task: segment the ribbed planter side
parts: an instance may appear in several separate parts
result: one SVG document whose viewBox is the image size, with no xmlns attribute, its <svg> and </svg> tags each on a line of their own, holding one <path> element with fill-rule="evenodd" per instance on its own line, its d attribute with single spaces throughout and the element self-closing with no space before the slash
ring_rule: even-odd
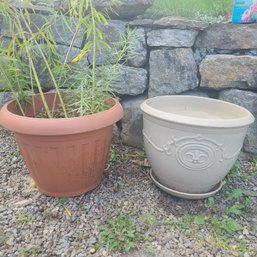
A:
<svg viewBox="0 0 257 257">
<path fill-rule="evenodd" d="M 96 131 L 73 135 L 51 137 L 47 136 L 32 136 L 20 134 L 16 134 L 16 139 L 23 157 L 28 169 L 38 188 L 44 194 L 52 196 L 76 196 L 91 190 L 98 186 L 100 184 L 108 156 L 112 135 L 112 126 L 107 127 Z"/>
<path fill-rule="evenodd" d="M 3 106 L 0 112 L 0 123 L 15 132 L 17 142 L 26 165 L 39 190 L 46 195 L 59 197 L 68 196 L 75 196 L 90 191 L 100 184 L 105 166 L 108 158 L 112 135 L 112 124 L 122 118 L 123 112 L 119 102 L 113 100 L 113 106 L 109 109 L 103 112 L 82 117 L 63 119 L 40 119 L 20 116 L 18 110 L 14 108 L 14 101 L 10 102 Z M 53 99 L 53 94 L 48 94 L 47 99 L 50 104 Z M 36 101 L 40 101 L 38 97 Z"/>
</svg>

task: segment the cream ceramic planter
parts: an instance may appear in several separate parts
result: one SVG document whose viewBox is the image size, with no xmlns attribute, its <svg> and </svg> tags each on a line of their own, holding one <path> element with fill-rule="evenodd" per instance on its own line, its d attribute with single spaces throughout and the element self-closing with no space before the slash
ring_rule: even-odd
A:
<svg viewBox="0 0 257 257">
<path fill-rule="evenodd" d="M 143 111 L 144 123 L 143 133 L 146 153 L 153 170 L 153 177 L 157 185 L 169 193 L 187 198 L 200 198 L 209 196 L 208 192 L 217 192 L 217 188 L 221 188 L 220 183 L 228 173 L 239 154 L 249 125 L 255 120 L 250 112 L 239 106 L 224 101 L 192 96 L 161 96 L 146 100 L 140 107 Z"/>
</svg>

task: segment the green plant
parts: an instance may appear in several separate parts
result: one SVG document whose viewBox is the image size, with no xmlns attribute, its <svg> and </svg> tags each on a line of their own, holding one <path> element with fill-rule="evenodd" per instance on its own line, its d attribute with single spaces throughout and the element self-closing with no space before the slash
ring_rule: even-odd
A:
<svg viewBox="0 0 257 257">
<path fill-rule="evenodd" d="M 213 197 L 209 197 L 208 200 L 208 204 L 211 206 L 209 207 L 214 207 L 216 203 L 215 198 Z"/>
<path fill-rule="evenodd" d="M 227 217 L 222 219 L 221 224 L 222 229 L 226 231 L 226 232 L 231 234 L 242 229 L 241 225 L 234 219 Z"/>
<path fill-rule="evenodd" d="M 109 156 L 108 163 L 110 166 L 114 165 L 118 165 L 126 161 L 127 161 L 127 157 L 123 154 L 118 152 L 113 145 L 112 147 L 111 145 Z"/>
<path fill-rule="evenodd" d="M 225 200 L 227 201 L 235 199 L 237 199 L 241 198 L 244 194 L 243 190 L 239 189 L 233 189 L 232 191 L 228 192 Z"/>
<path fill-rule="evenodd" d="M 3 16 L 9 26 L 9 31 L 11 38 L 10 43 L 6 49 L 0 47 L 0 75 L 2 81 L 13 94 L 22 115 L 26 115 L 25 111 L 27 104 L 32 105 L 35 113 L 34 94 L 38 92 L 43 103 L 44 109 L 38 117 L 45 117 L 52 118 L 81 116 L 99 112 L 109 108 L 111 104 L 110 99 L 110 94 L 113 94 L 111 88 L 111 84 L 117 75 L 117 71 L 119 64 L 124 62 L 124 58 L 131 48 L 129 44 L 133 33 L 129 30 L 126 36 L 121 36 L 121 42 L 110 46 L 103 34 L 101 28 L 108 24 L 108 16 L 105 9 L 101 11 L 96 10 L 93 5 L 92 0 L 67 0 L 68 4 L 68 9 L 66 13 L 61 13 L 54 12 L 47 18 L 41 18 L 45 19 L 43 27 L 35 25 L 36 29 L 31 28 L 31 9 L 34 13 L 34 7 L 29 0 L 20 2 L 29 5 L 29 8 L 17 8 L 16 3 L 8 0 L 0 0 L 0 16 Z M 60 16 L 64 25 L 73 35 L 64 59 L 58 51 L 52 28 Z M 55 98 L 53 106 L 48 106 L 43 90 L 43 86 L 40 78 L 42 71 L 42 67 L 38 68 L 36 64 L 39 59 L 43 62 L 43 70 L 55 90 Z M 76 40 L 81 33 L 84 33 L 86 42 L 83 47 L 77 55 L 71 59 L 71 52 L 74 47 Z M 97 66 L 97 56 L 103 52 L 108 52 L 110 56 L 108 65 Z M 85 65 L 82 61 L 83 57 L 90 53 L 92 57 L 91 65 Z M 110 6 L 117 4 L 118 0 L 112 0 Z M 63 94 L 61 90 L 64 88 L 70 93 Z M 32 95 L 31 102 L 27 102 L 31 94 Z"/>
<path fill-rule="evenodd" d="M 225 208 L 226 212 L 231 214 L 240 215 L 241 215 L 243 210 L 245 209 L 245 205 L 240 203 L 237 203 L 231 206 L 232 207 Z"/>
<path fill-rule="evenodd" d="M 66 197 L 60 197 L 56 198 L 56 201 L 58 205 L 64 205 L 68 200 L 68 198 Z"/>
<path fill-rule="evenodd" d="M 155 225 L 157 221 L 156 222 L 156 217 L 153 215 L 149 213 L 145 213 L 147 214 L 143 214 L 140 216 L 138 221 L 141 226 L 145 229 L 149 229 L 151 226 Z"/>
<path fill-rule="evenodd" d="M 234 164 L 226 178 L 227 181 L 230 182 L 237 178 L 238 174 L 239 176 L 240 162 L 237 160 Z"/>
<path fill-rule="evenodd" d="M 198 225 L 202 225 L 205 224 L 205 216 L 201 215 L 196 215 L 194 218 L 194 223 Z"/>
<path fill-rule="evenodd" d="M 225 217 L 221 219 L 221 221 L 215 216 L 210 219 L 211 228 L 215 234 L 219 235 L 228 234 L 232 234 L 237 231 L 241 230 L 242 228 L 239 222 L 235 219 L 233 219 L 229 217 Z"/>
<path fill-rule="evenodd" d="M 192 235 L 196 228 L 196 227 L 193 221 L 194 221 L 194 217 L 191 215 L 186 214 L 179 218 L 168 219 L 163 222 L 163 225 L 170 226 L 178 231 L 183 234 L 187 236 L 188 236 Z"/>
<path fill-rule="evenodd" d="M 152 257 L 156 256 L 156 254 L 152 246 L 152 244 L 151 246 L 150 244 L 146 246 L 146 253 L 150 256 L 154 256 Z"/>
<path fill-rule="evenodd" d="M 39 255 L 42 251 L 42 249 L 40 249 L 40 248 L 36 246 L 32 246 L 32 247 L 23 248 L 20 253 L 20 255 L 25 257 L 30 256 L 38 256 L 38 253 Z"/>
<path fill-rule="evenodd" d="M 25 224 L 31 221 L 32 219 L 33 218 L 29 215 L 25 214 L 19 214 L 16 218 L 16 222 L 20 224 Z"/>
<path fill-rule="evenodd" d="M 255 168 L 254 166 L 256 172 L 257 170 L 257 156 L 255 156 L 253 157 L 253 161 Z"/>
<path fill-rule="evenodd" d="M 52 213 L 50 209 L 45 209 L 42 214 L 44 218 L 46 218 L 52 215 L 50 214 Z"/>
<path fill-rule="evenodd" d="M 106 247 L 109 251 L 118 250 L 126 251 L 126 252 L 132 249 L 136 248 L 136 242 L 142 240 L 143 238 L 137 231 L 135 223 L 129 219 L 127 219 L 121 216 L 119 216 L 115 219 L 108 220 L 106 225 L 102 225 L 99 227 L 100 241 L 96 244 L 96 248 L 98 249 L 104 247 Z"/>
<path fill-rule="evenodd" d="M 20 152 L 17 148 L 16 150 L 11 151 L 9 154 L 10 159 L 14 161 L 17 160 L 19 160 L 21 157 Z"/>
</svg>

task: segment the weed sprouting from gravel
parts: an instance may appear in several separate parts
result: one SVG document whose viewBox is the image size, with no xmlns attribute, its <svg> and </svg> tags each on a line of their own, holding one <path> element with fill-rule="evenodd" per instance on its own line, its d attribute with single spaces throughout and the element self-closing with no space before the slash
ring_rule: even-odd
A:
<svg viewBox="0 0 257 257">
<path fill-rule="evenodd" d="M 38 253 L 39 255 L 42 251 L 39 247 L 35 246 L 30 247 L 24 248 L 23 248 L 20 253 L 20 255 L 25 257 L 30 256 L 38 256 Z"/>
<path fill-rule="evenodd" d="M 115 147 L 115 146 L 112 145 L 110 149 L 108 164 L 109 166 L 118 165 L 119 165 L 127 161 L 128 160 L 126 156 L 121 153 L 119 153 Z"/>
<path fill-rule="evenodd" d="M 19 224 L 25 224 L 29 223 L 32 219 L 33 218 L 29 215 L 25 214 L 19 214 L 16 218 L 16 222 Z"/>
<path fill-rule="evenodd" d="M 135 223 L 130 219 L 129 218 L 125 218 L 121 216 L 118 216 L 118 217 L 114 219 L 108 220 L 106 225 L 101 225 L 99 228 L 100 240 L 96 245 L 96 249 L 99 249 L 105 247 L 111 252 L 116 250 L 128 252 L 129 251 L 136 248 L 136 242 L 137 242 L 143 239 L 143 238 L 137 230 Z"/>
</svg>

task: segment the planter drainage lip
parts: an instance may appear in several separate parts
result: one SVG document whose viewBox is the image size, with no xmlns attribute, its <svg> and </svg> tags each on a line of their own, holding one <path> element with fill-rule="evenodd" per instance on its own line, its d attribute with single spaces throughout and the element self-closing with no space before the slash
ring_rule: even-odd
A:
<svg viewBox="0 0 257 257">
<path fill-rule="evenodd" d="M 247 126 L 254 122 L 254 118 L 252 114 L 246 109 L 240 106 L 227 102 L 220 100 L 201 97 L 196 96 L 168 95 L 166 96 L 159 96 L 147 99 L 140 106 L 144 113 L 164 121 L 168 121 L 176 123 L 185 124 L 193 126 L 202 127 L 226 128 L 241 127 Z M 195 104 L 196 105 L 195 110 L 203 110 L 209 109 L 211 114 L 212 110 L 214 116 L 219 110 L 221 115 L 214 118 L 209 118 L 193 117 L 194 116 L 180 114 L 175 112 L 173 114 L 172 106 L 177 109 L 177 112 L 185 110 L 187 110 Z M 163 110 L 168 105 L 169 110 Z M 160 108 L 156 105 L 163 105 L 164 107 L 161 106 Z M 178 109 L 179 106 L 181 106 L 179 110 Z M 227 118 L 226 116 L 227 111 Z"/>
<path fill-rule="evenodd" d="M 156 179 L 152 169 L 150 169 L 150 176 L 153 181 L 157 187 L 158 187 L 162 190 L 171 195 L 174 196 L 186 199 L 195 200 L 207 198 L 214 195 L 219 192 L 226 182 L 224 181 L 219 182 L 216 186 L 214 186 L 212 190 L 206 193 L 187 193 L 178 191 L 167 187 L 162 184 Z"/>
<path fill-rule="evenodd" d="M 14 113 L 9 110 L 11 105 L 15 104 L 14 100 L 7 102 L 0 110 L 0 125 L 12 131 L 17 133 L 31 135 L 48 136 L 69 135 L 83 133 L 92 131 L 100 129 L 105 127 L 112 126 L 116 122 L 120 120 L 123 116 L 123 110 L 118 100 L 112 98 L 114 103 L 112 107 L 104 111 L 97 113 L 80 117 L 62 118 L 54 118 L 50 119 L 46 118 L 37 118 L 22 116 Z"/>
</svg>

